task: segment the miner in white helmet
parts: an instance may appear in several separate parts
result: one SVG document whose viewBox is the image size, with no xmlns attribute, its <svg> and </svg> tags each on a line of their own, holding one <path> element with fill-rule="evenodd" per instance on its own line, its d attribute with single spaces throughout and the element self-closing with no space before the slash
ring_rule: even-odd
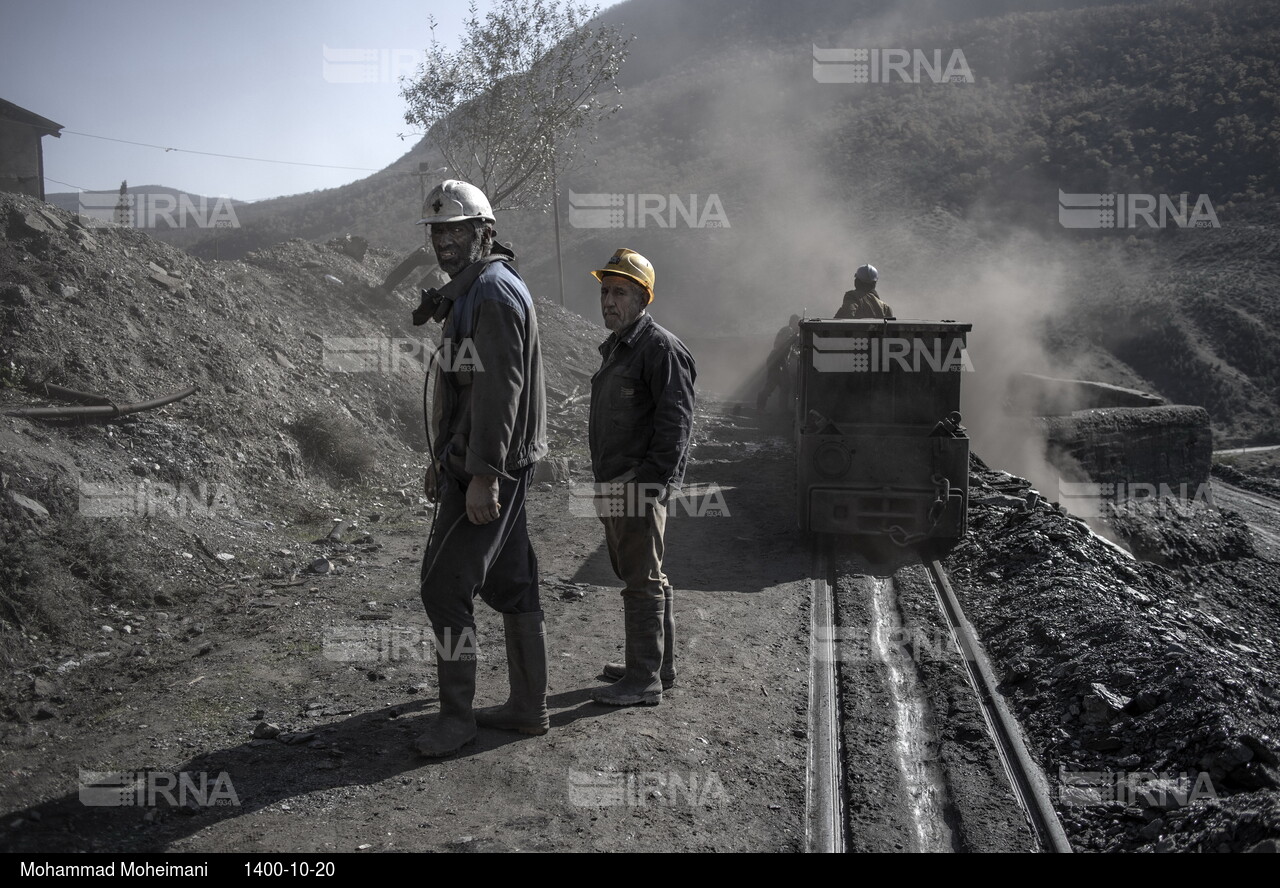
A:
<svg viewBox="0 0 1280 888">
<path fill-rule="evenodd" d="M 626 248 L 617 250 L 604 266 L 590 273 L 600 282 L 602 316 L 611 336 L 599 347 L 603 363 L 593 377 L 589 421 L 589 445 L 595 481 L 604 485 L 600 513 L 612 568 L 624 585 L 625 662 L 605 665 L 604 676 L 615 683 L 592 692 L 596 702 L 620 706 L 660 704 L 663 690 L 676 683 L 673 590 L 662 568 L 668 495 L 680 487 L 687 462 L 693 421 L 695 362 L 679 338 L 655 323 L 645 308 L 654 300 L 654 267 L 643 255 Z"/>
<path fill-rule="evenodd" d="M 478 725 L 531 734 L 545 734 L 549 726 L 546 699 L 547 665 L 543 613 L 540 606 L 538 563 L 527 532 L 525 502 L 536 461 L 547 453 L 546 406 L 537 319 L 529 289 L 510 263 L 514 255 L 496 241 L 492 208 L 482 191 L 464 181 L 446 180 L 427 196 L 422 220 L 437 261 L 451 281 L 439 290 L 426 290 L 413 320 L 420 324 L 431 318 L 443 323 L 443 341 L 434 361 L 435 396 L 428 427 L 431 461 L 425 486 L 437 509 L 420 574 L 420 593 L 435 636 L 439 691 L 439 712 L 414 743 L 419 753 L 432 758 L 451 754 L 475 739 Z M 476 657 L 473 600 L 477 595 L 504 616 L 510 695 L 506 704 L 475 711 Z"/>
<path fill-rule="evenodd" d="M 856 271 L 854 278 L 854 289 L 845 293 L 842 305 L 835 315 L 835 319 L 888 318 L 894 317 L 892 308 L 880 299 L 876 289 L 879 275 L 875 267 L 868 264 L 860 266 Z"/>
</svg>

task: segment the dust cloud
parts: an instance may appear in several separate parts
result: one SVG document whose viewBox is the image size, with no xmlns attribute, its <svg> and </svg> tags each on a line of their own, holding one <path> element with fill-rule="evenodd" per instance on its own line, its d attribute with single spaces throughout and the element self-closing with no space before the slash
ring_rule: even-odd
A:
<svg viewBox="0 0 1280 888">
<path fill-rule="evenodd" d="M 672 328 L 693 342 L 706 388 L 751 405 L 762 381 L 764 360 L 777 330 L 795 313 L 810 317 L 833 317 L 857 267 L 867 262 L 879 268 L 881 295 L 902 319 L 953 320 L 974 325 L 967 347 L 974 370 L 963 381 L 962 413 L 976 452 L 990 464 L 1030 479 L 1044 494 L 1056 499 L 1057 473 L 1044 459 L 1044 442 L 1033 420 L 1006 412 L 1008 381 L 1022 371 L 1061 376 L 1069 371 L 1041 345 L 1046 325 L 1067 315 L 1073 290 L 1081 284 L 1071 270 L 1080 265 L 1063 246 L 1031 232 L 1011 231 L 982 218 L 964 218 L 938 207 L 916 206 L 893 198 L 912 193 L 911 184 L 890 170 L 838 168 L 825 142 L 801 137 L 797 124 L 743 131 L 739 114 L 746 103 L 760 119 L 788 119 L 822 111 L 781 91 L 766 72 L 754 78 L 739 78 L 737 93 L 723 94 L 706 138 L 727 151 L 705 189 L 733 195 L 726 205 L 733 227 L 732 247 L 724 249 L 723 232 L 685 232 L 686 243 L 708 233 L 701 250 L 668 251 L 666 278 L 697 280 L 696 300 L 667 311 Z"/>
<path fill-rule="evenodd" d="M 675 196 L 704 210 L 712 197 L 723 207 L 724 225 L 700 226 L 674 215 L 667 225 L 627 223 L 627 230 L 568 231 L 568 281 L 580 278 L 581 255 L 605 257 L 621 245 L 649 256 L 657 271 L 658 294 L 650 313 L 689 344 L 699 362 L 699 388 L 753 406 L 774 335 L 793 313 L 809 317 L 833 317 L 858 265 L 871 263 L 880 270 L 880 292 L 900 319 L 953 320 L 974 325 L 967 348 L 974 370 L 963 381 L 962 413 L 976 453 L 991 465 L 1027 477 L 1046 495 L 1056 499 L 1058 473 L 1044 459 L 1044 445 L 1034 420 L 1010 415 L 1005 407 L 1010 379 L 1022 372 L 1064 377 L 1081 371 L 1081 359 L 1051 354 L 1044 346 L 1046 327 L 1069 319 L 1075 292 L 1086 285 L 1090 258 L 1052 229 L 1021 230 L 974 207 L 964 212 L 933 205 L 922 195 L 907 159 L 852 154 L 845 133 L 860 125 L 848 85 L 816 82 L 811 46 L 898 45 L 904 21 L 890 7 L 867 27 L 787 45 L 751 45 L 721 53 L 717 67 L 698 70 L 696 85 L 673 85 L 671 77 L 640 86 L 624 98 L 624 115 L 615 129 L 605 129 L 594 186 L 601 191 Z M 1049 182 L 1025 199 L 1051 220 L 1056 209 L 1056 184 Z M 599 313 L 585 284 L 568 304 L 594 320 Z M 969 84 L 922 84 L 919 88 L 966 89 Z M 637 141 L 629 153 L 610 140 Z"/>
</svg>

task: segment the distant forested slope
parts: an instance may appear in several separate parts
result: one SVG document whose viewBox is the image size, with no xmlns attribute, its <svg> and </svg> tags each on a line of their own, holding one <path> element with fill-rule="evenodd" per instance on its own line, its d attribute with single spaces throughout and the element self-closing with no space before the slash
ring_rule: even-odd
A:
<svg viewBox="0 0 1280 888">
<path fill-rule="evenodd" d="M 561 221 L 567 306 L 591 315 L 595 297 L 585 271 L 624 243 L 657 257 L 660 294 L 654 308 L 665 323 L 705 336 L 771 332 L 794 309 L 829 315 L 856 264 L 875 258 L 893 301 L 920 317 L 946 311 L 979 319 L 989 331 L 1016 317 L 1003 340 L 1041 339 L 1054 354 L 1034 356 L 1043 364 L 1106 373 L 1210 409 L 1220 430 L 1241 440 L 1280 436 L 1280 52 L 1280 4 L 1227 0 L 1134 3 L 972 2 L 923 4 L 798 0 L 785 4 L 755 0 L 628 0 L 603 15 L 637 37 L 622 75 L 622 111 L 603 128 L 586 165 L 561 175 Z M 418 164 L 438 165 L 418 144 L 388 169 L 341 188 L 245 206 L 240 230 L 220 235 L 222 257 L 294 236 L 318 240 L 353 232 L 380 246 L 406 251 L 420 244 Z M 1222 228 L 1069 231 L 1058 222 L 1059 192 L 1207 196 Z M 829 83 L 814 77 L 814 47 L 961 52 L 973 82 Z M 560 288 L 549 212 L 503 213 L 498 229 L 522 254 L 521 271 L 538 291 L 555 299 Z M 574 223 L 572 200 L 593 193 L 658 201 L 662 210 L 613 230 Z M 727 226 L 695 227 L 674 206 L 698 216 L 714 197 Z M 214 254 L 209 241 L 189 247 L 202 257 Z"/>
</svg>

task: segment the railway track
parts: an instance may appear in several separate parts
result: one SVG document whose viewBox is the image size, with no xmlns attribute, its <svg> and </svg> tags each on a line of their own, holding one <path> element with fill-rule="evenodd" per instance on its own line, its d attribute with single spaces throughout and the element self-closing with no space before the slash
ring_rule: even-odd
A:
<svg viewBox="0 0 1280 888">
<path fill-rule="evenodd" d="M 1019 726 L 1004 705 L 982 647 L 964 614 L 940 563 L 896 551 L 890 564 L 834 552 L 831 537 L 815 543 L 811 618 L 809 766 L 807 776 L 806 846 L 810 852 L 835 853 L 851 850 L 969 851 L 1006 850 L 1012 827 L 1020 827 L 1020 841 L 1042 851 L 1069 852 L 1071 848 L 1053 810 L 1048 784 L 1022 742 Z M 967 711 L 972 723 L 984 725 L 990 761 L 990 783 L 949 772 L 958 748 L 943 737 L 958 733 L 973 742 L 984 728 L 945 726 L 938 721 Z M 925 655 L 962 666 L 969 687 L 952 690 L 969 701 L 938 716 L 939 678 L 958 684 L 954 669 L 922 669 Z M 990 818 L 987 804 L 965 797 L 994 795 L 1006 797 L 1018 813 L 1005 812 L 1004 825 L 978 822 Z M 934 610 L 926 621 L 904 615 L 901 600 Z M 854 818 L 852 809 L 867 808 Z"/>
<path fill-rule="evenodd" d="M 816 549 L 810 632 L 811 641 L 809 695 L 809 749 L 806 779 L 806 850 L 812 853 L 841 853 L 845 851 L 846 814 L 842 775 L 844 770 L 840 728 L 839 686 L 835 667 L 836 661 L 835 638 L 826 628 L 835 625 L 834 605 L 826 566 L 829 561 L 829 543 L 819 543 Z"/>
</svg>

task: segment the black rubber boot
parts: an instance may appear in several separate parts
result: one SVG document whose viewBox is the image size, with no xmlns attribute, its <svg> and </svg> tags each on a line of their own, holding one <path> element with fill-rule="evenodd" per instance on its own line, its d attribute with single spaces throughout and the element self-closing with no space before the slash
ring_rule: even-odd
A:
<svg viewBox="0 0 1280 888">
<path fill-rule="evenodd" d="M 663 689 L 668 690 L 675 686 L 677 674 L 675 667 L 675 632 L 673 606 L 673 589 L 668 586 L 664 591 L 663 655 L 660 676 Z M 603 674 L 607 680 L 619 681 L 626 673 L 626 664 L 610 662 L 603 667 Z"/>
<path fill-rule="evenodd" d="M 475 710 L 475 720 L 479 726 L 519 732 L 532 735 L 545 734 L 549 728 L 549 717 L 546 705 L 547 673 L 544 615 L 542 611 L 523 614 L 504 614 L 504 623 L 510 691 L 509 700 L 501 706 L 486 707 Z"/>
<path fill-rule="evenodd" d="M 437 650 L 437 665 L 439 688 L 439 715 L 429 717 L 425 732 L 416 739 L 413 747 L 424 757 L 436 758 L 451 755 L 475 739 L 477 732 L 475 716 L 472 707 L 476 681 L 476 662 L 474 653 L 458 654 L 455 659 L 447 659 Z"/>
<path fill-rule="evenodd" d="M 665 597 L 651 597 L 641 594 L 624 594 L 626 638 L 626 667 L 624 676 L 615 683 L 594 691 L 591 696 L 596 702 L 618 706 L 645 705 L 658 705 L 662 698 L 662 683 L 659 675 L 663 659 L 663 632 Z"/>
</svg>

